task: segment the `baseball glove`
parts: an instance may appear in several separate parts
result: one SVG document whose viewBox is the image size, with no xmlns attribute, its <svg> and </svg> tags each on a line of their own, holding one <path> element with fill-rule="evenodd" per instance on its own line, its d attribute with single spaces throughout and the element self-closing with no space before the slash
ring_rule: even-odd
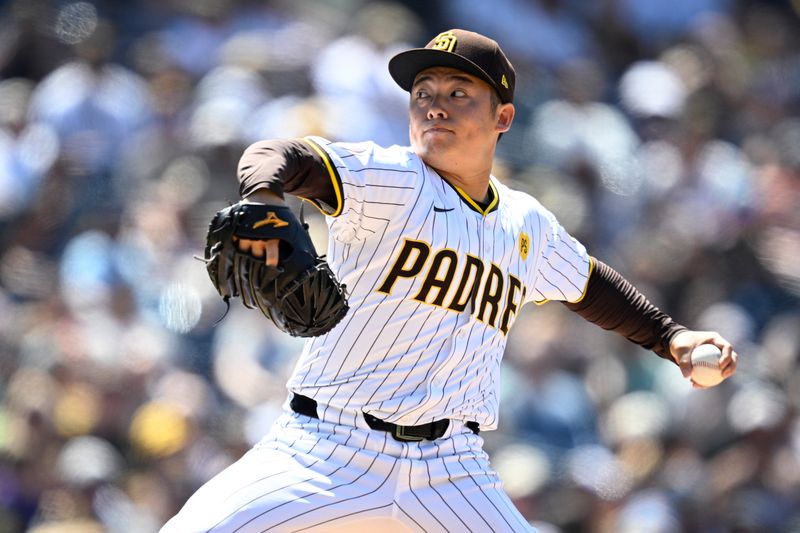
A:
<svg viewBox="0 0 800 533">
<path fill-rule="evenodd" d="M 247 308 L 257 308 L 281 330 L 298 337 L 312 337 L 326 334 L 341 320 L 348 310 L 346 287 L 338 282 L 323 257 L 318 256 L 308 233 L 306 224 L 300 222 L 288 207 L 239 202 L 216 213 L 210 224 L 205 251 L 205 262 L 211 281 L 226 303 L 232 297 L 240 297 Z M 257 258 L 238 249 L 235 237 L 256 240 L 280 239 L 278 267 L 267 266 L 263 258 Z"/>
</svg>

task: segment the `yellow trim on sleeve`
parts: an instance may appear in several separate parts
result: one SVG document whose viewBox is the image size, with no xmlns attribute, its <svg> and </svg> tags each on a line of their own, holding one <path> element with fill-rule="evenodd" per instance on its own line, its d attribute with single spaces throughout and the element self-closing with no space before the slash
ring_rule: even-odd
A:
<svg viewBox="0 0 800 533">
<path fill-rule="evenodd" d="M 307 143 L 322 159 L 326 167 L 334 189 L 337 203 L 333 212 L 327 213 L 318 202 L 312 199 L 304 198 L 321 211 L 326 216 L 336 217 L 341 214 L 343 207 L 343 198 L 341 185 L 339 179 L 329 155 L 316 143 L 308 138 L 304 137 L 300 139 Z"/>
<path fill-rule="evenodd" d="M 593 260 L 592 256 L 589 256 L 589 261 L 590 265 L 588 275 L 587 273 L 586 283 L 580 298 L 574 301 L 568 303 L 578 303 L 582 301 L 585 297 L 587 292 L 589 280 L 593 272 L 595 263 Z"/>
<path fill-rule="evenodd" d="M 587 292 L 589 280 L 593 272 L 595 267 L 595 263 L 592 257 L 593 256 L 589 256 L 589 261 L 590 265 L 586 280 L 586 284 L 581 295 L 577 300 L 573 301 L 567 301 L 567 303 L 571 303 L 573 304 L 581 302 L 585 297 Z M 534 301 L 533 303 L 538 306 L 543 305 L 551 300 L 545 299 L 540 301 Z"/>
</svg>

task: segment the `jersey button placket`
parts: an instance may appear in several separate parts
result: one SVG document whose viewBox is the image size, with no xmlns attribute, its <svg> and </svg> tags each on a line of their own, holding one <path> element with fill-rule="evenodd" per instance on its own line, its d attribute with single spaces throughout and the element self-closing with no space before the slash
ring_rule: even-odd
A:
<svg viewBox="0 0 800 533">
<path fill-rule="evenodd" d="M 492 258 L 490 254 L 492 253 L 493 243 L 491 238 L 487 238 L 487 233 L 486 229 L 488 222 L 488 215 L 484 215 L 481 220 L 480 228 L 481 236 L 481 241 L 483 245 L 484 258 L 486 262 L 491 262 Z"/>
</svg>

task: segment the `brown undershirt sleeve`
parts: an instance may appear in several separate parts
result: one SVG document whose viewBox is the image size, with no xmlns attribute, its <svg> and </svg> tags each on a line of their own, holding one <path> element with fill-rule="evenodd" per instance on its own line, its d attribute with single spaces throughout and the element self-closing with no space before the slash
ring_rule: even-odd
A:
<svg viewBox="0 0 800 533">
<path fill-rule="evenodd" d="M 592 258 L 595 264 L 583 299 L 576 303 L 565 303 L 566 307 L 575 312 L 585 319 L 607 330 L 617 332 L 632 342 L 653 351 L 662 358 L 675 362 L 670 354 L 669 345 L 674 336 L 687 329 L 679 324 L 648 301 L 646 297 L 620 274 L 612 268 L 599 260 Z"/>
<path fill-rule="evenodd" d="M 240 195 L 244 198 L 258 189 L 265 188 L 283 197 L 284 192 L 309 200 L 328 214 L 335 212 L 341 207 L 341 196 L 336 191 L 341 189 L 338 174 L 333 164 L 321 147 L 306 139 L 293 140 L 267 140 L 256 142 L 247 148 L 240 159 L 237 172 Z"/>
</svg>

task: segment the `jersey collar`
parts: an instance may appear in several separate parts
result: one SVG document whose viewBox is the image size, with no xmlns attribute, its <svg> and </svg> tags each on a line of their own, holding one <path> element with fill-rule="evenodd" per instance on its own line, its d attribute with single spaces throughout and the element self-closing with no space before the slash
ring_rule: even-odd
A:
<svg viewBox="0 0 800 533">
<path fill-rule="evenodd" d="M 445 179 L 444 181 L 455 190 L 463 202 L 467 204 L 472 210 L 484 216 L 497 209 L 499 202 L 499 194 L 495 185 L 491 178 L 489 181 L 489 201 L 485 208 L 484 208 L 458 187 Z"/>
</svg>

